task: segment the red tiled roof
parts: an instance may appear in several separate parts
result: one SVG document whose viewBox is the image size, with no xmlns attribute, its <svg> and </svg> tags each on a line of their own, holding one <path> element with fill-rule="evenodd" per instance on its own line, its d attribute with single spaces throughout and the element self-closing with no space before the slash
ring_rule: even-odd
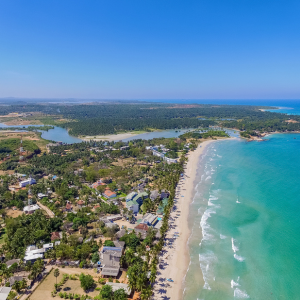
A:
<svg viewBox="0 0 300 300">
<path fill-rule="evenodd" d="M 83 205 L 84 203 L 84 201 L 82 200 L 80 200 L 76 203 L 79 205 Z"/>
<path fill-rule="evenodd" d="M 142 223 L 138 225 L 134 228 L 136 229 L 146 231 L 148 231 L 148 225 Z"/>
<path fill-rule="evenodd" d="M 51 241 L 53 241 L 57 239 L 60 239 L 60 235 L 59 232 L 52 232 L 51 235 Z"/>
<path fill-rule="evenodd" d="M 66 209 L 72 209 L 72 205 L 69 203 L 66 204 Z"/>
<path fill-rule="evenodd" d="M 116 195 L 116 193 L 111 191 L 112 190 L 107 189 L 104 191 L 104 195 L 108 197 L 111 197 L 112 195 Z"/>
</svg>

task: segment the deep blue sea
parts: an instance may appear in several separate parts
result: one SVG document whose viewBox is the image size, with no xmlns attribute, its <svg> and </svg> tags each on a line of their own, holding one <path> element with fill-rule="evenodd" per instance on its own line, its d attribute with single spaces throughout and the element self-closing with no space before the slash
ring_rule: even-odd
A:
<svg viewBox="0 0 300 300">
<path fill-rule="evenodd" d="M 192 232 L 189 242 L 191 261 L 186 278 L 184 300 L 198 299 L 213 300 L 241 299 L 245 298 L 254 299 L 300 299 L 300 286 L 299 282 L 300 272 L 300 181 L 300 134 L 273 134 L 265 142 L 247 142 L 241 139 L 215 142 L 208 147 L 198 166 L 198 174 L 195 197 L 190 210 L 190 225 Z"/>
</svg>

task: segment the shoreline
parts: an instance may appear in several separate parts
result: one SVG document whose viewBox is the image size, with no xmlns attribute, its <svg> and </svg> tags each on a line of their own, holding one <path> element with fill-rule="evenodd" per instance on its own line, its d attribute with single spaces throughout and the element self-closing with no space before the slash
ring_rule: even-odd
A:
<svg viewBox="0 0 300 300">
<path fill-rule="evenodd" d="M 176 189 L 175 204 L 177 211 L 171 211 L 169 222 L 169 229 L 166 235 L 165 247 L 159 257 L 159 264 L 160 266 L 157 272 L 157 277 L 154 285 L 153 294 L 151 299 L 155 300 L 160 299 L 183 300 L 185 278 L 191 263 L 188 244 L 192 231 L 189 225 L 190 204 L 192 203 L 195 193 L 195 181 L 197 177 L 198 167 L 200 159 L 208 145 L 214 142 L 238 139 L 234 137 L 224 139 L 220 138 L 215 140 L 206 140 L 199 144 L 196 150 L 188 154 L 188 161 L 185 167 L 184 175 L 179 181 Z M 201 280 L 196 283 L 204 286 L 204 281 L 202 273 L 200 275 Z M 174 239 L 174 233 L 179 232 L 178 237 Z M 170 277 L 174 282 L 169 282 L 165 280 Z"/>
<path fill-rule="evenodd" d="M 154 285 L 154 293 L 151 299 L 161 299 L 166 297 L 173 300 L 178 300 L 182 299 L 183 293 L 183 285 L 190 261 L 188 245 L 188 241 L 191 234 L 191 230 L 188 223 L 189 209 L 191 203 L 192 203 L 195 192 L 195 187 L 194 185 L 197 173 L 198 165 L 201 156 L 208 145 L 219 140 L 225 140 L 223 139 L 218 139 L 216 140 L 207 140 L 199 144 L 196 150 L 188 154 L 188 161 L 185 168 L 184 177 L 180 179 L 176 189 L 175 205 L 176 205 L 178 209 L 170 213 L 170 228 L 167 233 L 166 240 L 172 243 L 170 248 L 164 247 L 163 251 L 163 255 L 160 255 L 159 264 L 165 266 L 164 270 L 159 267 L 157 279 Z M 171 278 L 175 282 L 170 282 L 170 287 L 165 287 L 167 282 L 165 278 Z M 177 239 L 173 239 L 175 232 L 179 232 L 179 236 Z"/>
<path fill-rule="evenodd" d="M 146 132 L 138 131 L 140 132 L 135 132 L 123 133 L 107 135 L 86 136 L 81 136 L 77 137 L 84 141 L 92 141 L 90 140 L 97 141 L 103 140 L 106 141 L 119 141 L 125 139 L 130 138 L 143 133 L 147 133 Z"/>
</svg>

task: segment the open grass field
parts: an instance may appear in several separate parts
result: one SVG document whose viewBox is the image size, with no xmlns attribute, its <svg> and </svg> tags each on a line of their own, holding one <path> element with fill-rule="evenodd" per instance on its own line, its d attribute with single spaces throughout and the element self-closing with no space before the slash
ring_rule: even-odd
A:
<svg viewBox="0 0 300 300">
<path fill-rule="evenodd" d="M 32 141 L 40 148 L 42 152 L 45 152 L 46 150 L 46 145 L 50 142 L 46 140 L 45 140 L 40 137 L 40 133 L 30 132 L 22 132 L 22 137 L 23 141 L 28 140 L 28 141 Z M 0 131 L 0 141 L 3 140 L 7 139 L 16 138 L 21 139 L 21 134 L 20 132 L 8 131 Z"/>
<path fill-rule="evenodd" d="M 52 300 L 51 292 L 55 290 L 54 285 L 56 283 L 56 279 L 53 274 L 54 274 L 54 268 L 44 281 L 39 285 L 33 293 L 28 299 L 31 300 Z M 92 298 L 99 295 L 99 291 L 93 290 L 86 293 L 80 286 L 80 280 L 74 280 L 68 279 L 59 292 L 64 292 L 77 294 L 84 295 L 88 295 Z M 64 268 L 59 268 L 60 274 L 57 280 L 58 284 L 62 279 L 64 274 L 79 274 L 81 273 L 79 269 L 67 269 L 64 272 Z M 96 275 L 96 274 L 93 270 L 89 270 L 89 274 Z M 57 294 L 56 299 L 61 299 Z M 81 270 L 85 273 L 87 273 L 86 270 Z M 102 286 L 99 283 L 98 286 Z"/>
</svg>

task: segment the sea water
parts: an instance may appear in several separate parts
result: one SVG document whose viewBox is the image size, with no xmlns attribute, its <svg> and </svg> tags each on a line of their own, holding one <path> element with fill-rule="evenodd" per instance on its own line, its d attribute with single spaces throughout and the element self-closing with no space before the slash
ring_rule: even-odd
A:
<svg viewBox="0 0 300 300">
<path fill-rule="evenodd" d="M 300 176 L 300 134 L 276 134 L 269 136 L 265 142 L 247 142 L 241 139 L 215 142 L 208 146 L 198 165 L 198 173 L 195 188 L 195 195 L 190 208 L 190 216 L 189 220 L 192 233 L 189 239 L 190 263 L 185 279 L 185 289 L 183 299 L 188 300 L 204 299 L 209 300 L 246 299 L 300 299 Z"/>
</svg>

